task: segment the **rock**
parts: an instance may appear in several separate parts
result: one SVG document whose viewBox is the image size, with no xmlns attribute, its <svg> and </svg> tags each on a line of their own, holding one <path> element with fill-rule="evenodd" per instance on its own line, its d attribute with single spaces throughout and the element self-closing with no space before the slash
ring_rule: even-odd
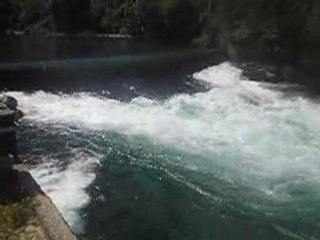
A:
<svg viewBox="0 0 320 240">
<path fill-rule="evenodd" d="M 280 69 L 282 77 L 285 82 L 289 82 L 304 83 L 309 84 L 308 80 L 304 74 L 298 69 L 293 67 L 294 66 L 287 65 L 285 66 L 284 66 Z"/>
<path fill-rule="evenodd" d="M 24 115 L 22 111 L 20 110 L 16 110 L 15 112 L 15 116 L 14 117 L 16 122 L 20 120 Z"/>
<path fill-rule="evenodd" d="M 17 100 L 12 97 L 8 96 L 1 96 L 0 99 L 0 159 L 4 158 L 7 159 L 7 157 L 12 156 L 14 161 L 17 163 L 19 162 L 17 151 L 17 144 L 16 131 L 17 131 L 16 122 L 24 115 L 21 111 L 17 109 L 18 104 Z M 5 167 L 8 163 L 4 163 Z M 4 165 L 1 161 L 0 164 Z"/>
<path fill-rule="evenodd" d="M 15 122 L 15 111 L 13 111 L 8 108 L 1 109 L 0 107 L 0 128 L 14 126 Z"/>
<path fill-rule="evenodd" d="M 13 168 L 13 159 L 8 156 L 0 156 L 0 176 L 2 176 L 8 172 L 10 172 Z"/>
<path fill-rule="evenodd" d="M 247 78 L 254 81 L 260 81 L 275 82 L 279 81 L 279 76 L 277 76 L 276 71 L 276 69 L 274 67 L 266 65 L 267 64 L 261 64 L 253 62 L 245 62 L 247 63 L 242 63 L 239 67 L 243 69 L 243 73 L 242 75 Z"/>
<path fill-rule="evenodd" d="M 15 111 L 16 109 L 17 111 L 18 104 L 17 100 L 14 98 L 10 96 L 6 96 L 6 95 L 2 97 L 1 101 L 10 109 Z"/>
<path fill-rule="evenodd" d="M 18 107 L 18 103 L 16 99 L 10 96 L 7 96 L 5 95 L 0 97 L 0 114 L 1 116 L 1 112 L 5 110 L 9 110 L 14 111 L 14 121 L 16 122 L 23 117 L 23 113 L 16 107 Z M 0 127 L 2 127 L 1 123 L 0 122 Z M 7 115 L 6 113 L 5 115 Z M 1 118 L 0 120 L 1 122 Z"/>
<path fill-rule="evenodd" d="M 16 131 L 16 127 L 10 127 L 6 128 L 0 128 L 0 157 L 3 157 L 12 156 L 15 162 L 18 163 L 20 162 L 18 156 L 17 144 Z"/>
<path fill-rule="evenodd" d="M 5 128 L 0 128 L 0 156 L 2 156 L 10 154 L 14 155 L 17 151 L 16 150 L 16 144 L 17 146 L 16 139 L 16 127 L 9 127 Z"/>
<path fill-rule="evenodd" d="M 6 104 L 1 101 L 0 102 L 0 110 L 4 110 L 8 108 Z"/>
</svg>

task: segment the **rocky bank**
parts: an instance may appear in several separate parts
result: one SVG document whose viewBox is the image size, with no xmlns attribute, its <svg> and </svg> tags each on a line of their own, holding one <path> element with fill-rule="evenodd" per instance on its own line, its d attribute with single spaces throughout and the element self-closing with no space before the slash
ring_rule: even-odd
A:
<svg viewBox="0 0 320 240">
<path fill-rule="evenodd" d="M 22 118 L 23 114 L 18 108 L 18 104 L 17 100 L 9 96 L 1 95 L 0 98 L 0 240 L 16 240 L 21 239 L 44 240 L 76 240 L 76 238 L 58 210 L 49 198 L 45 194 L 27 170 L 28 166 L 20 164 L 20 159 L 18 155 L 17 141 L 18 121 Z"/>
</svg>

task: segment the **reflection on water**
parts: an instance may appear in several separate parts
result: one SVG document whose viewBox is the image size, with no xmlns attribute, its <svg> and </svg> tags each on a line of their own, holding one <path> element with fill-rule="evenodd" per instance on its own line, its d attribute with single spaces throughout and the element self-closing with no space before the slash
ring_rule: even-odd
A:
<svg viewBox="0 0 320 240">
<path fill-rule="evenodd" d="M 101 38 L 67 37 L 48 37 L 35 35 L 33 36 L 0 36 L 0 62 L 25 62 L 44 61 L 64 59 L 91 58 L 107 57 L 111 56 L 120 55 L 144 54 L 152 52 L 163 51 L 170 51 L 173 47 L 165 47 L 153 42 L 141 39 L 115 39 Z"/>
<path fill-rule="evenodd" d="M 164 47 L 142 40 L 134 39 L 128 40 L 65 38 L 49 38 L 23 37 L 11 39 L 8 37 L 0 39 L 7 48 L 1 48 L 0 61 L 0 88 L 5 88 L 11 90 L 21 90 L 76 91 L 102 91 L 112 88 L 115 92 L 118 88 L 117 97 L 127 95 L 127 92 L 122 94 L 123 87 L 129 88 L 133 85 L 138 88 L 166 89 L 167 92 L 178 87 L 192 73 L 220 61 L 222 57 L 210 50 L 186 50 L 169 47 Z"/>
</svg>

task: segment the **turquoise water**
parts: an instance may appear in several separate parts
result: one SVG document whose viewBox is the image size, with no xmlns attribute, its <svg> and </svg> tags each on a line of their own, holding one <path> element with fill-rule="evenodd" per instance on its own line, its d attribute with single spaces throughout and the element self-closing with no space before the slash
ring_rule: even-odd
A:
<svg viewBox="0 0 320 240">
<path fill-rule="evenodd" d="M 320 134 L 320 108 L 316 99 L 310 99 L 302 93 L 290 91 L 290 86 L 253 82 L 242 77 L 240 70 L 228 63 L 224 63 L 203 70 L 193 74 L 193 78 L 184 83 L 195 91 L 177 92 L 165 97 L 149 97 L 146 93 L 124 100 L 116 99 L 109 96 L 85 92 L 64 94 L 38 91 L 32 93 L 10 92 L 19 102 L 26 115 L 22 123 L 21 148 L 25 158 L 32 158 L 40 163 L 32 173 L 63 214 L 69 223 L 82 239 L 94 239 L 320 239 L 320 233 Z M 128 90 L 133 91 L 137 88 L 133 85 Z"/>
</svg>

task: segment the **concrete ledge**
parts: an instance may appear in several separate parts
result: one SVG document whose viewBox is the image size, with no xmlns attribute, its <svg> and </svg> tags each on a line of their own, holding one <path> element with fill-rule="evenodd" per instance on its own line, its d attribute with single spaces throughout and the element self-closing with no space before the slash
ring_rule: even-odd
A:
<svg viewBox="0 0 320 240">
<path fill-rule="evenodd" d="M 65 221 L 60 213 L 56 207 L 53 203 L 45 194 L 40 187 L 29 173 L 21 171 L 18 174 L 19 181 L 21 185 L 21 190 L 34 199 L 36 215 L 48 238 L 48 240 L 77 240 L 77 239 L 66 222 Z"/>
<path fill-rule="evenodd" d="M 0 198 L 7 199 L 13 198 L 11 195 L 15 195 L 26 198 L 30 197 L 34 205 L 35 217 L 38 221 L 39 228 L 42 229 L 47 238 L 39 237 L 44 240 L 76 240 L 76 238 L 58 210 L 51 200 L 44 193 L 31 175 L 24 168 L 15 167 L 13 171 L 13 162 L 18 162 L 16 131 L 16 121 L 24 115 L 17 109 L 18 104 L 17 100 L 9 96 L 0 96 L 0 183 L 6 185 L 9 190 L 8 193 L 3 192 L 3 196 L 0 192 Z"/>
</svg>

